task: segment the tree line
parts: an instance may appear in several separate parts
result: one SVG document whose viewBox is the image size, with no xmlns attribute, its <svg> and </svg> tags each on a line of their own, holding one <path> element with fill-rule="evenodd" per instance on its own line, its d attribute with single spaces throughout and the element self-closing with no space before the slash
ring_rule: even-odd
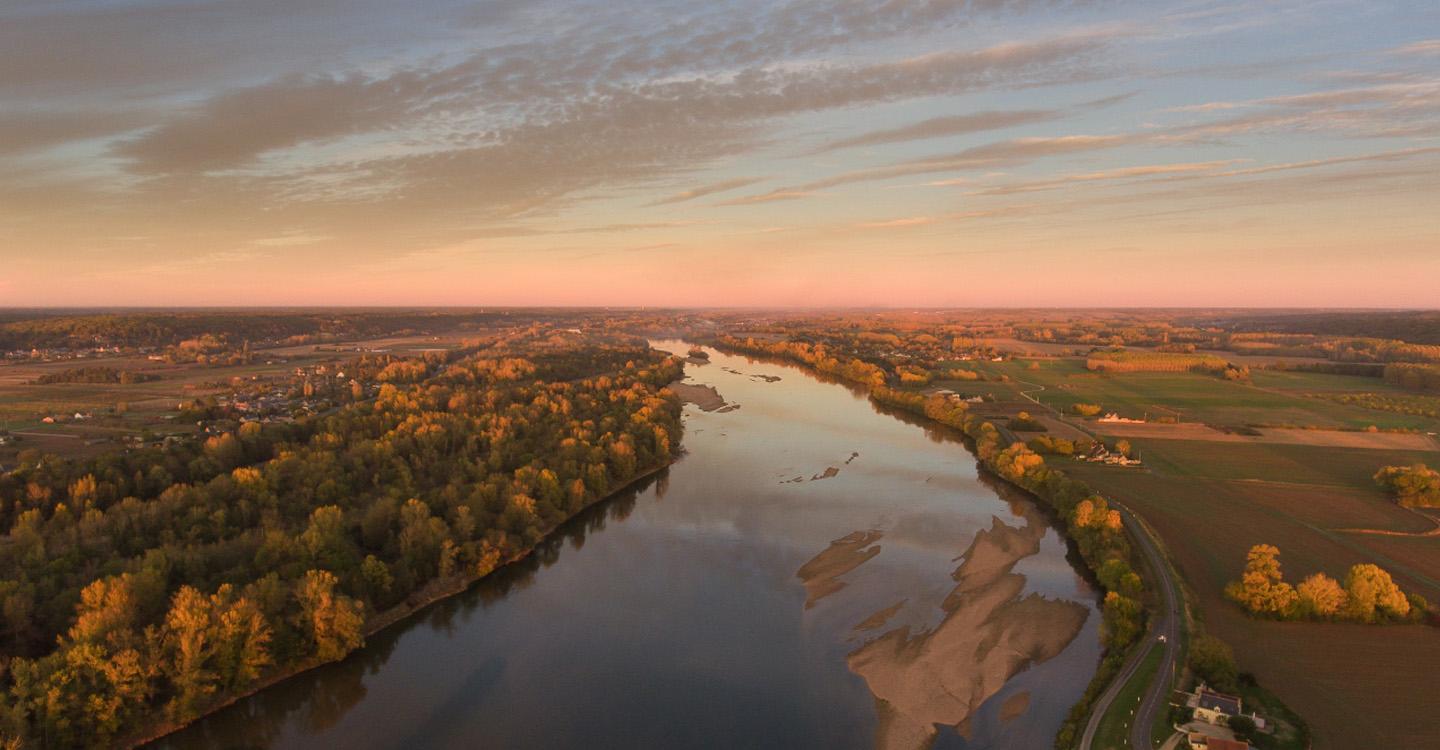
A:
<svg viewBox="0 0 1440 750">
<path fill-rule="evenodd" d="M 94 366 L 90 367 L 70 368 L 57 372 L 44 373 L 32 382 L 43 385 L 69 383 L 104 384 L 120 384 L 125 385 L 160 380 L 159 376 L 153 373 L 130 370 L 123 370 L 106 366 Z"/>
<path fill-rule="evenodd" d="M 1368 623 L 1416 621 L 1424 616 L 1428 608 L 1426 600 L 1417 594 L 1403 592 L 1387 571 L 1373 564 L 1363 563 L 1351 567 L 1342 583 L 1322 573 L 1312 573 L 1295 586 L 1285 581 L 1279 560 L 1279 549 L 1272 545 L 1258 543 L 1249 550 L 1241 579 L 1226 586 L 1225 595 L 1253 615 L 1283 620 L 1338 620 Z"/>
</svg>

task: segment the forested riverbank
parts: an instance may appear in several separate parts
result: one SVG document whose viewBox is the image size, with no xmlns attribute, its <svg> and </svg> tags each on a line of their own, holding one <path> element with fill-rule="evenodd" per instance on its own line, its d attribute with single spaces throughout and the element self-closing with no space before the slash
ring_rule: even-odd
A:
<svg viewBox="0 0 1440 750">
<path fill-rule="evenodd" d="M 1 515 L 12 531 L 0 547 L 0 594 L 6 631 L 0 735 L 10 747 L 124 746 L 163 733 L 250 692 L 360 648 L 365 637 L 528 552 L 552 530 L 586 506 L 671 462 L 680 442 L 679 401 L 663 387 L 681 375 L 681 362 L 632 341 L 590 341 L 537 335 L 487 352 L 391 361 L 378 371 L 379 394 L 315 419 L 268 425 L 253 423 L 200 440 L 81 461 L 41 460 L 0 476 Z"/>
</svg>

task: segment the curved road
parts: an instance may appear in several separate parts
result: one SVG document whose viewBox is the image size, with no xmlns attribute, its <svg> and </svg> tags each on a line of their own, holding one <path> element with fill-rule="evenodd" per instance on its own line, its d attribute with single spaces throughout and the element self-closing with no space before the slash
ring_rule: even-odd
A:
<svg viewBox="0 0 1440 750">
<path fill-rule="evenodd" d="M 1174 676 L 1180 637 L 1179 595 L 1170 570 L 1149 532 L 1127 508 L 1112 500 L 1111 506 L 1120 511 L 1125 525 L 1139 545 L 1151 569 L 1160 581 L 1161 600 L 1158 616 L 1152 622 L 1145 641 L 1128 659 L 1120 673 L 1094 705 L 1080 744 L 1081 750 L 1090 750 L 1101 721 L 1119 693 L 1132 678 L 1152 649 L 1159 645 L 1163 650 L 1162 661 L 1154 680 L 1146 688 L 1131 725 L 1130 743 L 1134 750 L 1152 750 L 1151 730 L 1157 714 L 1167 706 L 1170 687 Z M 1158 641 L 1162 635 L 1165 639 L 1163 643 Z"/>
<path fill-rule="evenodd" d="M 1109 504 L 1121 513 L 1124 524 L 1143 552 L 1149 566 L 1161 583 L 1159 616 L 1153 619 L 1144 641 L 1135 651 L 1093 707 L 1079 746 L 1081 750 L 1107 750 L 1093 748 L 1094 737 L 1103 718 L 1120 692 L 1131 680 L 1152 649 L 1158 645 L 1163 648 L 1162 661 L 1155 677 L 1145 689 L 1131 725 L 1130 744 L 1133 750 L 1153 750 L 1151 732 L 1157 713 L 1166 708 L 1178 657 L 1180 634 L 1180 597 L 1169 566 L 1149 532 L 1126 507 L 1110 498 Z M 1022 385 L 1033 386 L 1033 390 L 1020 390 L 1020 395 L 1064 419 L 1056 410 L 1044 404 L 1031 394 L 1045 390 L 1045 386 L 1016 379 Z"/>
</svg>

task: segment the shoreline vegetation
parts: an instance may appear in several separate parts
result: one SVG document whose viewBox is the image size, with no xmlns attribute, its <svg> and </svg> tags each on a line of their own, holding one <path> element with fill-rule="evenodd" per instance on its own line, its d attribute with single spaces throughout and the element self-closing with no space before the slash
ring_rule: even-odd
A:
<svg viewBox="0 0 1440 750">
<path fill-rule="evenodd" d="M 291 422 L 219 423 L 196 439 L 84 459 L 40 458 L 0 475 L 0 492 L 18 502 L 0 506 L 0 518 L 14 529 L 0 553 L 0 622 L 11 636 L 0 664 L 0 748 L 133 747 L 157 739 L 269 685 L 351 654 L 371 635 L 523 558 L 571 517 L 670 465 L 680 450 L 682 400 L 666 387 L 683 376 L 683 362 L 628 336 L 566 335 L 540 327 L 490 345 L 417 357 L 364 356 L 343 366 L 357 384 L 352 399 L 323 414 Z"/>
<path fill-rule="evenodd" d="M 364 639 L 368 639 L 391 627 L 402 623 L 430 607 L 453 597 L 463 594 L 485 579 L 529 558 L 541 543 L 563 532 L 565 525 L 585 511 L 605 504 L 665 471 L 685 454 L 680 450 L 667 461 L 643 471 L 605 496 L 594 499 L 576 511 L 534 543 L 505 558 L 497 559 L 491 568 L 431 582 L 399 604 L 368 619 L 361 632 Z M 263 679 L 244 691 L 206 708 L 198 715 L 184 722 L 150 729 L 146 735 L 117 742 L 117 746 L 132 750 L 154 743 L 228 707 L 299 675 L 344 660 L 365 647 L 363 642 L 360 647 L 336 659 L 306 663 Z"/>
<path fill-rule="evenodd" d="M 966 402 L 953 396 L 925 394 L 888 387 L 883 370 L 858 358 L 842 362 L 807 344 L 783 341 L 767 343 L 721 335 L 716 342 L 717 348 L 745 355 L 789 360 L 809 369 L 847 380 L 863 389 L 873 402 L 915 414 L 961 432 L 974 443 L 974 452 L 981 465 L 1009 483 L 1031 494 L 1056 513 L 1086 566 L 1103 589 L 1101 637 L 1105 655 L 1081 698 L 1073 707 L 1055 738 L 1055 748 L 1072 748 L 1095 701 L 1121 669 L 1128 655 L 1145 630 L 1145 619 L 1150 613 L 1146 603 L 1154 596 L 1153 584 L 1144 580 L 1138 571 L 1143 569 L 1117 511 L 1108 507 L 1105 500 L 1087 484 L 1046 466 L 1044 458 L 1013 436 L 1007 441 L 1001 427 L 970 412 Z"/>
</svg>

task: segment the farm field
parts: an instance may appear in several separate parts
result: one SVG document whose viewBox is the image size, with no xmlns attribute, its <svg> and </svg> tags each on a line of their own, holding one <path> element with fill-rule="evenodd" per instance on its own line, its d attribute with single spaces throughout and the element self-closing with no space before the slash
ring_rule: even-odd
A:
<svg viewBox="0 0 1440 750">
<path fill-rule="evenodd" d="M 1414 429 L 1428 431 L 1440 430 L 1440 419 L 1375 410 L 1297 395 L 1303 382 L 1314 386 L 1315 378 L 1337 378 L 1341 381 L 1330 386 L 1339 391 L 1355 381 L 1364 381 L 1367 387 L 1375 384 L 1378 379 L 1309 374 L 1304 381 L 1287 381 L 1294 392 L 1223 380 L 1214 376 L 1189 373 L 1148 373 L 1102 374 L 1087 370 L 1083 359 L 1069 358 L 976 363 L 976 369 L 1044 387 L 1034 394 L 1041 402 L 1067 414 L 1074 403 L 1092 403 L 1129 418 L 1172 418 L 1178 421 L 1237 426 L 1246 425 L 1287 425 L 1341 429 L 1364 429 L 1372 425 L 1384 429 Z"/>
<path fill-rule="evenodd" d="M 1285 444 L 1358 449 L 1426 451 L 1440 450 L 1440 442 L 1430 435 L 1413 432 L 1383 432 L 1274 428 L 1251 428 L 1252 434 L 1222 431 L 1199 423 L 1097 423 L 1090 425 L 1099 434 L 1130 439 L 1141 438 L 1251 444 Z"/>
<path fill-rule="evenodd" d="M 1137 448 L 1150 469 L 1175 477 L 1242 480 L 1348 487 L 1371 489 L 1373 474 L 1384 465 L 1440 462 L 1440 451 L 1360 449 L 1280 443 L 1245 443 L 1131 438 L 1130 442 Z"/>
<path fill-rule="evenodd" d="M 49 362 L 0 362 L 0 429 L 8 430 L 20 440 L 0 449 L 0 464 L 8 464 L 20 450 L 31 449 L 66 457 L 95 455 L 114 445 L 111 439 L 149 429 L 161 434 L 189 431 L 194 427 L 174 422 L 180 405 L 208 395 L 228 392 L 232 383 L 285 376 L 295 368 L 339 360 L 343 355 L 331 352 L 309 352 L 277 357 L 274 361 L 222 367 L 154 362 L 141 357 L 92 358 Z M 129 384 L 105 383 L 35 383 L 37 377 L 74 368 L 100 366 L 154 375 L 160 379 Z M 75 413 L 88 415 L 84 421 L 72 420 Z M 55 423 L 43 422 L 46 416 L 57 418 Z"/>
<path fill-rule="evenodd" d="M 1378 465 L 1421 459 L 1440 464 L 1440 453 L 1166 440 L 1136 440 L 1149 467 L 1141 471 L 1065 462 L 1061 468 L 1131 507 L 1160 533 L 1196 600 L 1208 629 L 1232 645 L 1240 664 L 1314 726 L 1318 749 L 1370 746 L 1417 747 L 1440 732 L 1440 717 L 1433 712 L 1433 700 L 1412 686 L 1433 680 L 1433 665 L 1440 662 L 1440 629 L 1418 625 L 1376 627 L 1333 623 L 1281 623 L 1250 618 L 1222 596 L 1225 584 L 1239 577 L 1247 548 L 1261 542 L 1278 545 L 1287 579 L 1295 581 L 1315 571 L 1341 578 L 1352 563 L 1373 562 L 1392 572 L 1402 587 L 1433 600 L 1440 596 L 1440 538 L 1358 534 L 1341 529 L 1364 528 L 1418 534 L 1435 527 L 1425 516 L 1399 508 L 1370 483 L 1370 475 Z"/>
</svg>

